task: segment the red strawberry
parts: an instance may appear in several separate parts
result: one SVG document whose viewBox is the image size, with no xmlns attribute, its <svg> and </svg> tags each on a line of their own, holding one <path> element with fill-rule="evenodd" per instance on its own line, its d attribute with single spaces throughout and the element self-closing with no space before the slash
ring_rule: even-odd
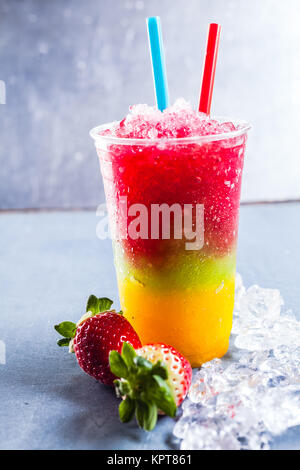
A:
<svg viewBox="0 0 300 470">
<path fill-rule="evenodd" d="M 82 323 L 77 329 L 74 341 L 74 348 L 76 357 L 79 365 L 85 372 L 106 385 L 113 385 L 115 377 L 110 370 L 108 357 L 111 350 L 115 350 L 121 352 L 122 346 L 124 341 L 128 341 L 134 348 L 141 348 L 141 343 L 139 337 L 128 321 L 121 315 L 114 312 L 107 312 L 89 318 Z"/>
<path fill-rule="evenodd" d="M 121 422 L 129 422 L 135 413 L 139 426 L 148 431 L 152 430 L 156 424 L 158 412 L 162 412 L 172 417 L 176 415 L 176 407 L 181 404 L 187 393 L 191 384 L 192 372 L 190 363 L 177 351 L 173 347 L 160 343 L 143 346 L 135 351 L 128 343 L 124 342 L 121 355 L 118 351 L 110 351 L 109 360 L 111 371 L 121 379 L 115 381 L 116 393 L 123 398 L 119 408 Z"/>
<path fill-rule="evenodd" d="M 113 382 L 116 377 L 111 373 L 109 366 L 108 356 L 111 350 L 121 351 L 122 345 L 124 341 L 128 341 L 134 348 L 140 348 L 142 345 L 136 332 L 127 320 L 121 315 L 110 309 L 113 302 L 107 298 L 101 298 L 91 295 L 88 300 L 85 313 L 77 324 L 67 321 L 55 326 L 56 330 L 63 338 L 58 341 L 58 346 L 68 346 L 70 352 L 75 352 L 76 357 L 80 366 L 84 371 L 98 380 L 108 385 L 113 385 Z"/>
<path fill-rule="evenodd" d="M 188 360 L 175 349 L 171 346 L 160 343 L 155 344 L 148 344 L 137 350 L 136 353 L 148 360 L 153 364 L 159 361 L 166 365 L 168 372 L 168 379 L 167 381 L 173 393 L 177 407 L 180 405 L 186 396 L 190 387 L 192 378 L 192 369 Z"/>
</svg>

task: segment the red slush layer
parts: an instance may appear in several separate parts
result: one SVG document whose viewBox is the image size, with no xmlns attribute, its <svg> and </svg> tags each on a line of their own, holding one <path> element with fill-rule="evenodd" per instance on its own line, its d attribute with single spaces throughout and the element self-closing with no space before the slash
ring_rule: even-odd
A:
<svg viewBox="0 0 300 470">
<path fill-rule="evenodd" d="M 109 152 L 100 151 L 102 162 L 102 170 L 106 188 L 107 203 L 112 205 L 123 233 L 125 223 L 127 228 L 133 217 L 128 217 L 127 221 L 120 218 L 118 211 L 120 196 L 126 196 L 128 208 L 135 203 L 144 204 L 148 209 L 148 228 L 151 222 L 150 217 L 151 204 L 161 204 L 166 203 L 170 206 L 175 203 L 186 204 L 204 204 L 205 251 L 215 256 L 222 256 L 230 252 L 236 244 L 240 195 L 245 139 L 241 139 L 241 143 L 232 147 L 222 147 L 222 142 L 209 143 L 202 146 L 194 144 L 171 146 L 161 150 L 155 146 L 112 146 Z M 123 246 L 129 256 L 133 253 L 137 256 L 164 257 L 171 251 L 184 249 L 185 240 L 154 240 L 133 239 L 122 240 Z M 110 183 L 113 178 L 113 187 Z"/>
<path fill-rule="evenodd" d="M 150 218 L 151 204 L 204 204 L 204 212 L 205 246 L 201 251 L 213 256 L 223 256 L 231 252 L 236 246 L 241 181 L 246 138 L 245 134 L 238 137 L 212 141 L 207 142 L 179 143 L 171 139 L 175 137 L 198 137 L 204 135 L 215 135 L 237 130 L 233 123 L 221 123 L 193 110 L 184 102 L 180 102 L 180 106 L 176 105 L 162 113 L 156 109 L 138 105 L 132 108 L 132 112 L 121 123 L 116 123 L 108 130 L 102 131 L 102 135 L 126 138 L 156 138 L 156 142 L 150 142 L 139 145 L 121 145 L 109 144 L 106 150 L 98 149 L 104 181 L 107 201 L 111 206 L 113 216 L 117 218 L 123 234 L 134 217 L 123 218 L 118 210 L 120 197 L 127 197 L 127 206 L 142 204 L 148 208 L 148 216 L 149 238 L 151 222 Z M 185 251 L 185 240 L 164 240 L 141 239 L 134 239 L 121 240 L 128 259 L 137 264 L 139 260 L 160 263 L 165 263 L 168 258 Z"/>
</svg>

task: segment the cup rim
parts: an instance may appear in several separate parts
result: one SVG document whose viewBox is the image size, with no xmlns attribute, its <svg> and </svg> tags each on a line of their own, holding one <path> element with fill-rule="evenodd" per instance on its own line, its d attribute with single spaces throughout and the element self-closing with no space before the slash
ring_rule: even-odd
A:
<svg viewBox="0 0 300 470">
<path fill-rule="evenodd" d="M 152 139 L 148 138 L 121 138 L 116 136 L 102 135 L 98 134 L 102 130 L 107 130 L 118 121 L 111 122 L 93 127 L 89 133 L 94 140 L 96 145 L 98 141 L 106 142 L 107 144 L 124 145 L 149 145 L 169 143 L 180 144 L 211 142 L 215 141 L 232 139 L 238 137 L 247 133 L 252 127 L 247 121 L 220 116 L 213 117 L 213 119 L 221 122 L 232 122 L 238 129 L 231 131 L 218 134 L 211 134 L 199 136 L 185 137 L 175 138 L 177 137 L 165 138 L 156 138 Z"/>
</svg>

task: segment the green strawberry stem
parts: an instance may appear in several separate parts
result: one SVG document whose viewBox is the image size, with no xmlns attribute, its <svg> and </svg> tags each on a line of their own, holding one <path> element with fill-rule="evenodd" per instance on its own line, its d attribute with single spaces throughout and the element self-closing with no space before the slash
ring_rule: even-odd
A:
<svg viewBox="0 0 300 470">
<path fill-rule="evenodd" d="M 64 338 L 57 341 L 58 346 L 62 347 L 63 346 L 69 346 L 70 341 L 75 337 L 77 327 L 75 323 L 68 321 L 66 321 L 54 326 L 55 330 Z"/>
<path fill-rule="evenodd" d="M 87 302 L 86 307 L 86 313 L 89 312 L 91 317 L 96 315 L 107 311 L 111 311 L 111 307 L 113 303 L 113 301 L 105 297 L 103 298 L 98 298 L 94 295 L 90 295 Z M 53 327 L 63 338 L 57 341 L 58 346 L 62 347 L 65 346 L 69 346 L 72 339 L 75 337 L 78 324 L 69 321 L 65 321 Z M 85 319 L 89 317 L 85 315 Z"/>
<path fill-rule="evenodd" d="M 117 395 L 124 398 L 119 407 L 119 414 L 122 422 L 128 422 L 132 419 L 134 414 L 140 427 L 147 431 L 151 431 L 156 426 L 157 416 L 159 410 L 171 417 L 175 417 L 177 409 L 173 394 L 167 382 L 168 376 L 168 371 L 166 366 L 159 361 L 154 364 L 142 357 L 137 355 L 133 347 L 128 343 L 124 341 L 121 354 L 114 350 L 109 353 L 109 361 L 111 372 L 118 377 L 114 382 Z"/>
<path fill-rule="evenodd" d="M 98 298 L 94 295 L 90 295 L 87 302 L 86 308 L 86 312 L 92 311 L 91 312 L 95 315 L 110 310 L 113 303 L 113 301 L 107 298 Z"/>
</svg>

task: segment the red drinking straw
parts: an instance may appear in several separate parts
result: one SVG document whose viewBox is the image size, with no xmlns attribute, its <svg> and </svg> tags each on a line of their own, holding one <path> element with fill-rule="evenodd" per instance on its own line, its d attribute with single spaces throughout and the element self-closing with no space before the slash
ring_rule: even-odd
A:
<svg viewBox="0 0 300 470">
<path fill-rule="evenodd" d="M 213 23 L 209 25 L 205 60 L 203 70 L 202 82 L 200 94 L 199 105 L 199 111 L 205 113 L 209 115 L 210 113 L 212 98 L 214 82 L 216 66 L 220 36 L 221 26 L 217 24 Z"/>
</svg>

